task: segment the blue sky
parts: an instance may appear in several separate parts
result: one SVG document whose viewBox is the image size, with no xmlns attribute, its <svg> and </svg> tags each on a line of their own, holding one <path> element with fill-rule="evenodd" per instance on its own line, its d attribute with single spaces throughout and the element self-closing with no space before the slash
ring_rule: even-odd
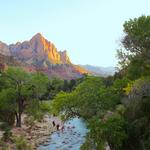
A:
<svg viewBox="0 0 150 150">
<path fill-rule="evenodd" d="M 43 36 L 54 43 L 59 50 L 63 50 L 66 49 L 73 63 L 78 64 L 89 64 L 99 66 L 116 66 L 117 62 L 116 55 L 116 49 L 119 48 L 119 41 L 123 35 L 123 23 L 130 18 L 134 18 L 143 15 L 141 14 L 150 15 L 150 0 L 0 0 L 0 40 L 9 44 L 19 41 L 29 40 L 33 35 L 39 32 L 43 34 Z"/>
</svg>

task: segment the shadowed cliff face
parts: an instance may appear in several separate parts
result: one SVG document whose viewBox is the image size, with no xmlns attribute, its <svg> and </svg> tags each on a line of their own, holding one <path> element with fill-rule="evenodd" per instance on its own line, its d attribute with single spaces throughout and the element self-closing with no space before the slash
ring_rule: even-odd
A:
<svg viewBox="0 0 150 150">
<path fill-rule="evenodd" d="M 4 43 L 0 42 L 0 54 L 4 56 L 9 59 L 8 55 L 9 56 L 13 57 L 13 59 L 17 61 L 14 62 L 20 62 L 20 66 L 24 68 L 28 71 L 33 72 L 37 70 L 37 69 L 43 72 L 49 76 L 50 77 L 56 77 L 64 79 L 71 79 L 75 78 L 80 77 L 85 73 L 89 73 L 87 71 L 81 67 L 72 64 L 67 54 L 67 51 L 58 51 L 54 44 L 47 40 L 39 33 L 34 36 L 28 41 L 20 42 L 18 42 L 15 44 L 8 45 Z M 13 63 L 9 63 L 4 59 L 0 62 L 3 62 L 9 65 L 10 64 L 12 65 Z"/>
</svg>

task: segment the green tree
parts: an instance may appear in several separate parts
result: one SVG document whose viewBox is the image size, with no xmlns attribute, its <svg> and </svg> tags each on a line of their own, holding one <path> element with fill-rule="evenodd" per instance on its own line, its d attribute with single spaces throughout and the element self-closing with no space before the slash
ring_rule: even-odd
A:
<svg viewBox="0 0 150 150">
<path fill-rule="evenodd" d="M 100 112 L 102 107 L 102 102 L 100 98 L 100 86 L 103 86 L 103 82 L 101 78 L 97 77 L 89 77 L 75 88 L 71 93 L 64 93 L 64 92 L 57 95 L 54 99 L 52 103 L 52 107 L 62 113 L 66 112 L 66 116 L 71 115 L 70 117 L 73 117 L 73 115 L 79 116 L 84 118 L 87 119 Z"/>
<path fill-rule="evenodd" d="M 122 148 L 123 143 L 127 137 L 127 135 L 125 131 L 125 126 L 126 124 L 124 118 L 117 114 L 110 114 L 106 116 L 105 117 L 103 120 L 97 119 L 91 121 L 90 124 L 90 134 L 91 136 L 94 140 L 96 145 L 96 149 L 98 150 L 100 149 L 104 149 L 108 142 L 108 144 L 111 150 L 117 150 Z"/>
<path fill-rule="evenodd" d="M 129 20 L 124 23 L 124 31 L 125 35 L 122 40 L 121 42 L 122 42 L 124 48 L 123 49 L 118 51 L 119 64 L 120 63 L 122 67 L 123 68 L 127 68 L 129 77 L 132 79 L 136 79 L 142 75 L 149 75 L 150 73 L 150 50 L 150 30 L 149 32 L 150 24 L 150 16 L 141 16 L 141 17 Z"/>
<path fill-rule="evenodd" d="M 24 69 L 11 67 L 4 72 L 2 72 L 1 76 L 5 83 L 5 88 L 4 86 L 0 93 L 0 103 L 4 109 L 3 108 L 3 112 L 9 110 L 8 113 L 11 110 L 16 117 L 16 126 L 21 127 L 21 118 L 22 114 L 26 109 L 26 108 L 30 106 L 30 107 L 33 106 L 33 103 L 39 105 L 39 101 L 42 97 L 42 95 L 46 92 L 48 80 L 47 76 L 43 75 L 44 74 L 38 73 L 30 74 L 23 70 Z M 34 106 L 33 108 L 40 108 L 35 106 Z M 35 101 L 36 99 L 36 103 L 34 103 Z"/>
<path fill-rule="evenodd" d="M 63 90 L 63 82 L 64 84 L 63 80 L 55 78 L 51 79 L 50 79 L 47 87 L 47 91 L 46 92 L 44 96 L 43 94 L 43 99 L 48 100 L 52 100 L 59 92 Z"/>
<path fill-rule="evenodd" d="M 16 103 L 16 92 L 13 88 L 9 88 L 7 89 L 3 89 L 0 93 L 0 121 L 1 121 L 8 124 L 9 126 L 13 125 L 15 121 L 15 117 Z"/>
<path fill-rule="evenodd" d="M 36 100 L 41 100 L 43 95 L 47 92 L 47 88 L 48 86 L 49 80 L 47 76 L 40 72 L 36 72 L 38 73 L 35 73 L 31 75 L 31 79 L 30 83 L 33 96 Z"/>
<path fill-rule="evenodd" d="M 9 99 L 7 100 L 11 99 L 8 97 L 15 95 L 13 99 L 12 97 L 12 101 L 14 101 L 13 106 L 14 111 L 16 118 L 16 126 L 21 127 L 21 116 L 24 110 L 26 103 L 27 98 L 26 96 L 27 92 L 27 87 L 30 81 L 29 80 L 29 74 L 22 70 L 23 69 L 17 68 L 8 68 L 8 70 L 2 74 L 5 79 L 7 83 L 7 88 L 11 89 L 11 93 L 6 95 L 6 94 L 8 91 L 7 89 L 5 92 L 5 90 L 1 92 L 2 100 L 4 95 L 3 93 L 5 93 L 5 97 L 4 100 Z M 8 106 L 11 103 L 7 103 Z"/>
<path fill-rule="evenodd" d="M 125 114 L 125 117 L 128 122 L 128 135 L 129 135 L 124 146 L 129 149 L 136 149 L 140 150 L 149 149 L 150 147 L 149 143 L 150 131 L 149 127 L 150 103 L 150 79 L 149 77 L 145 77 L 134 81 L 128 85 L 125 89 L 127 96 L 128 96 L 123 102 L 125 105 L 127 110 Z M 133 144 L 134 146 L 134 147 L 132 146 Z"/>
</svg>

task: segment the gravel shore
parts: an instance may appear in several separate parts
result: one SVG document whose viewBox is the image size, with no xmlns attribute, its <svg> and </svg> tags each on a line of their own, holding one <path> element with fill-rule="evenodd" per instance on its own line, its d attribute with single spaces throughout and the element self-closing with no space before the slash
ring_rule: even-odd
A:
<svg viewBox="0 0 150 150">
<path fill-rule="evenodd" d="M 56 127 L 53 127 L 52 122 L 54 119 L 56 123 L 60 123 L 61 121 L 56 117 L 50 117 L 49 115 L 45 115 L 42 121 L 40 122 L 35 122 L 31 129 L 26 123 L 25 125 L 24 120 L 21 128 L 17 128 L 17 127 L 12 128 L 12 134 L 13 138 L 16 138 L 22 136 L 26 139 L 27 143 L 27 144 L 31 145 L 31 146 L 33 150 L 37 148 L 38 146 L 42 144 L 46 144 L 50 139 L 50 135 L 55 131 L 56 131 Z M 11 142 L 6 142 L 6 145 L 8 145 L 8 150 L 15 150 L 15 144 Z M 2 131 L 0 131 L 0 139 L 2 136 Z M 1 146 L 0 148 L 1 150 Z"/>
</svg>

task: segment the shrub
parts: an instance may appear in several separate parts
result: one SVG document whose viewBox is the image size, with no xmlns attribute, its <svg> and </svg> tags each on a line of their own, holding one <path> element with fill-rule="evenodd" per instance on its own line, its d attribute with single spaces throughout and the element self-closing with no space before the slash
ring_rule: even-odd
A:
<svg viewBox="0 0 150 150">
<path fill-rule="evenodd" d="M 0 140 L 0 146 L 1 150 L 8 150 L 8 147 L 4 141 Z"/>
<path fill-rule="evenodd" d="M 15 121 L 15 117 L 14 113 L 8 110 L 2 111 L 1 109 L 0 111 L 0 121 L 5 122 L 9 125 L 12 126 L 13 125 Z"/>
<path fill-rule="evenodd" d="M 34 125 L 35 118 L 32 116 L 28 116 L 27 118 L 26 116 L 25 122 L 27 125 L 32 126 Z"/>
<path fill-rule="evenodd" d="M 7 141 L 11 139 L 12 135 L 11 128 L 10 129 L 9 127 L 5 129 L 3 135 L 2 139 L 3 141 Z"/>
<path fill-rule="evenodd" d="M 0 125 L 0 129 L 4 131 L 9 128 L 9 127 L 8 123 L 4 122 L 1 122 Z"/>
<path fill-rule="evenodd" d="M 15 142 L 16 146 L 16 150 L 32 150 L 31 145 L 27 144 L 27 141 L 23 138 L 25 137 L 20 136 L 22 137 L 18 137 Z"/>
</svg>

